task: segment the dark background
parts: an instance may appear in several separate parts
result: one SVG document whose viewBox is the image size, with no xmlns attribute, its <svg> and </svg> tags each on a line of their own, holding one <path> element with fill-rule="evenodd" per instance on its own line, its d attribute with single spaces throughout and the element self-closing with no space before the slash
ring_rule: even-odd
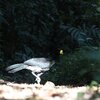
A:
<svg viewBox="0 0 100 100">
<path fill-rule="evenodd" d="M 82 85 L 89 84 L 93 81 L 100 82 L 100 26 L 100 1 L 98 0 L 19 0 L 0 0 L 0 70 L 0 78 L 3 79 L 20 83 L 30 83 L 34 82 L 34 78 L 29 71 L 24 70 L 13 74 L 8 74 L 5 70 L 6 67 L 12 64 L 22 62 L 33 57 L 48 57 L 56 61 L 56 64 L 47 72 L 41 77 L 42 79 L 42 83 L 44 83 L 48 80 L 60 85 L 61 84 L 65 84 Z M 59 54 L 61 50 L 63 50 L 63 54 Z"/>
</svg>

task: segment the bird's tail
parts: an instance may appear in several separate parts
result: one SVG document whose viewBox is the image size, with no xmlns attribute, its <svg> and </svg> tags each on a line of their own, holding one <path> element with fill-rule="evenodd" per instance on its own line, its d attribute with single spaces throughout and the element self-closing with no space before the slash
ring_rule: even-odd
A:
<svg viewBox="0 0 100 100">
<path fill-rule="evenodd" d="M 19 71 L 23 69 L 25 69 L 29 66 L 22 63 L 19 64 L 15 64 L 7 67 L 6 70 L 7 71 L 9 72 L 7 73 L 14 73 Z"/>
</svg>

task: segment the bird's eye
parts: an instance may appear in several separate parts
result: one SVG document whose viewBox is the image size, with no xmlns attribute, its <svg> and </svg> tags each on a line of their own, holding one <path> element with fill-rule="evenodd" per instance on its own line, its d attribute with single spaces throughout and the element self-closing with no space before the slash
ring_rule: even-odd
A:
<svg viewBox="0 0 100 100">
<path fill-rule="evenodd" d="M 64 53 L 62 49 L 61 49 L 59 53 L 61 54 L 59 55 L 63 55 Z"/>
</svg>

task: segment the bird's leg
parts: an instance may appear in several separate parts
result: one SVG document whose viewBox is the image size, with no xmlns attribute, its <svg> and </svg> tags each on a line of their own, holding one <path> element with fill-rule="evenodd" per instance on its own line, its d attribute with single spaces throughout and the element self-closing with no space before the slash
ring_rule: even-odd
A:
<svg viewBox="0 0 100 100">
<path fill-rule="evenodd" d="M 39 73 L 38 75 L 37 73 L 37 77 L 36 80 L 39 85 L 41 81 L 41 80 L 40 76 L 44 73 Z"/>
<path fill-rule="evenodd" d="M 43 74 L 41 73 L 37 75 L 33 72 L 32 73 L 36 78 L 37 83 L 40 84 L 41 80 L 40 76 Z"/>
<path fill-rule="evenodd" d="M 41 81 L 41 79 L 38 75 L 36 79 L 36 80 L 39 85 Z"/>
<path fill-rule="evenodd" d="M 40 77 L 40 76 L 44 73 L 40 72 L 42 73 L 40 73 L 36 75 Z"/>
</svg>

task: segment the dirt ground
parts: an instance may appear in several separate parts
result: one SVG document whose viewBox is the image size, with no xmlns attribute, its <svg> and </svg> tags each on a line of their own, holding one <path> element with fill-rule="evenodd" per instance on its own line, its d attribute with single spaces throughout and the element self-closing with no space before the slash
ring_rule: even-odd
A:
<svg viewBox="0 0 100 100">
<path fill-rule="evenodd" d="M 44 85 L 40 84 L 20 84 L 6 81 L 2 80 L 0 80 L 0 100 L 100 100 L 100 87 L 94 87 L 84 86 L 80 87 L 64 86 L 55 86 L 55 84 L 51 82 L 47 81 Z"/>
</svg>

